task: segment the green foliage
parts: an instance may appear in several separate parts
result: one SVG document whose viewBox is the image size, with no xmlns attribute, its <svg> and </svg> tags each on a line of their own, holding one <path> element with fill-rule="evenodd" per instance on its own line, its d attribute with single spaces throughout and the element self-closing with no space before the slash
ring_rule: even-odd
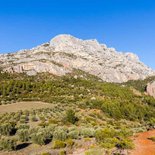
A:
<svg viewBox="0 0 155 155">
<path fill-rule="evenodd" d="M 8 151 L 15 150 L 17 145 L 17 140 L 14 138 L 13 138 L 4 137 L 0 139 L 0 150 L 4 150 Z"/>
<path fill-rule="evenodd" d="M 115 129 L 106 128 L 104 129 L 100 129 L 96 131 L 95 136 L 97 142 L 101 144 L 102 147 L 110 149 L 111 148 L 115 147 L 115 146 L 122 149 L 131 149 L 133 148 L 133 144 L 131 140 L 129 139 L 128 138 L 130 134 L 129 130 L 123 129 L 119 131 L 113 130 Z"/>
<path fill-rule="evenodd" d="M 133 102 L 126 101 L 125 100 L 123 104 L 123 101 L 117 99 L 111 100 L 108 99 L 103 102 L 102 107 L 103 112 L 107 113 L 108 115 L 108 116 L 112 117 L 116 119 L 125 119 L 133 121 L 138 120 L 148 120 L 148 118 L 154 117 L 155 113 L 153 111 L 155 110 L 153 109 L 152 108 L 145 105 L 141 105 Z"/>
<path fill-rule="evenodd" d="M 67 146 L 67 147 L 72 148 L 74 144 L 74 141 L 71 139 L 67 139 L 65 142 Z"/>
<path fill-rule="evenodd" d="M 144 80 L 138 80 L 132 81 L 134 80 L 130 81 L 129 81 L 125 83 L 124 84 L 128 86 L 131 86 L 138 90 L 142 92 L 145 92 L 147 84 L 155 80 L 155 77 L 150 77 Z"/>
<path fill-rule="evenodd" d="M 134 146 L 133 142 L 129 139 L 121 139 L 123 140 L 119 140 L 116 145 L 117 148 L 124 149 L 133 149 L 134 147 Z"/>
<path fill-rule="evenodd" d="M 78 129 L 74 130 L 73 130 L 68 133 L 68 137 L 72 139 L 78 139 L 79 138 L 79 134 L 80 134 L 78 130 Z"/>
<path fill-rule="evenodd" d="M 48 152 L 44 152 L 42 153 L 40 154 L 42 155 L 52 155 Z"/>
<path fill-rule="evenodd" d="M 45 145 L 46 138 L 44 134 L 40 133 L 36 133 L 38 134 L 33 134 L 31 135 L 31 139 L 33 143 L 41 145 Z"/>
<path fill-rule="evenodd" d="M 29 130 L 27 129 L 21 129 L 17 131 L 17 135 L 18 135 L 20 141 L 25 142 L 29 140 Z"/>
<path fill-rule="evenodd" d="M 33 130 L 31 136 L 31 141 L 36 144 L 43 145 L 45 145 L 47 141 L 47 140 L 51 140 L 52 136 L 50 132 L 48 130 L 44 129 L 39 129 L 41 130 Z"/>
<path fill-rule="evenodd" d="M 0 127 L 0 134 L 9 136 L 9 135 L 13 134 L 13 133 L 15 129 L 15 124 L 11 123 L 3 123 L 5 124 L 1 124 Z"/>
<path fill-rule="evenodd" d="M 90 149 L 85 152 L 85 155 L 103 155 L 103 151 L 100 147 L 99 149 L 97 148 L 92 148 L 94 149 Z"/>
<path fill-rule="evenodd" d="M 92 128 L 82 128 L 80 131 L 80 135 L 85 138 L 92 137 L 94 137 L 95 133 L 95 130 Z"/>
<path fill-rule="evenodd" d="M 128 137 L 131 136 L 131 132 L 124 127 L 130 128 L 134 131 L 144 130 L 153 128 L 155 124 L 155 100 L 151 97 L 147 96 L 142 93 L 142 96 L 136 96 L 129 87 L 134 85 L 138 82 L 137 86 L 135 88 L 143 92 L 147 82 L 141 81 L 142 85 L 137 81 L 133 84 L 129 83 L 123 84 L 117 84 L 101 82 L 96 78 L 90 75 L 78 71 L 78 72 L 61 77 L 54 77 L 50 75 L 41 74 L 33 77 L 25 76 L 27 75 L 13 75 L 0 73 L 0 104 L 12 104 L 18 101 L 40 101 L 47 102 L 52 104 L 52 108 L 45 108 L 28 111 L 21 111 L 10 113 L 0 114 L 0 140 L 4 139 L 2 135 L 11 137 L 12 135 L 18 137 L 21 143 L 27 142 L 41 145 L 45 145 L 53 139 L 54 148 L 62 148 L 66 146 L 70 148 L 75 147 L 73 139 L 77 139 L 79 141 L 84 138 L 95 137 L 98 145 L 107 148 L 117 147 L 122 149 L 127 148 L 127 149 L 132 148 L 132 144 Z M 91 153 L 95 151 L 95 155 L 99 151 L 95 149 L 87 152 Z M 7 140 L 3 141 L 3 147 L 4 145 Z M 11 140 L 8 144 L 12 144 Z M 4 147 L 0 148 L 4 150 Z M 77 78 L 74 77 L 75 74 Z"/>
<path fill-rule="evenodd" d="M 52 148 L 55 149 L 65 148 L 66 146 L 65 142 L 58 140 L 54 140 L 52 144 Z"/>
<path fill-rule="evenodd" d="M 29 129 L 31 127 L 29 125 L 25 124 L 21 124 L 18 126 L 18 130 L 23 129 Z"/>
<path fill-rule="evenodd" d="M 154 143 L 155 141 L 155 137 L 150 137 L 149 139 L 153 141 Z"/>
<path fill-rule="evenodd" d="M 69 109 L 68 111 L 67 109 L 66 116 L 65 120 L 70 123 L 75 124 L 78 120 L 79 119 L 75 116 L 75 112 L 71 109 Z"/>
<path fill-rule="evenodd" d="M 66 155 L 66 151 L 64 150 L 60 150 L 59 153 L 59 155 Z"/>
<path fill-rule="evenodd" d="M 67 131 L 65 129 L 61 128 L 57 128 L 54 132 L 53 134 L 53 138 L 57 140 L 65 141 L 67 138 Z"/>
</svg>

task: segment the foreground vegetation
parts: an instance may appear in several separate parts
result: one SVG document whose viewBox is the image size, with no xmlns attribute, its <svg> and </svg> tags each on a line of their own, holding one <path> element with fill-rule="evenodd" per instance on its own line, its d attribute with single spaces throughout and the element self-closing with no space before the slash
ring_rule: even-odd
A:
<svg viewBox="0 0 155 155">
<path fill-rule="evenodd" d="M 91 154 L 91 152 L 97 151 L 104 147 L 104 151 L 109 150 L 113 151 L 113 148 L 122 149 L 131 149 L 134 147 L 129 137 L 136 132 L 142 131 L 153 128 L 155 125 L 155 101 L 152 97 L 146 96 L 142 91 L 141 95 L 137 95 L 132 91 L 131 86 L 135 88 L 132 83 L 122 84 L 105 83 L 95 77 L 79 71 L 75 71 L 74 73 L 61 77 L 55 77 L 51 75 L 44 74 L 33 77 L 28 77 L 25 75 L 13 75 L 5 73 L 0 73 L 0 104 L 12 104 L 21 101 L 40 101 L 49 103 L 53 105 L 52 108 L 45 108 L 32 110 L 28 110 L 2 114 L 0 114 L 0 150 L 8 150 L 8 151 L 21 149 L 22 144 L 31 144 L 44 145 L 51 144 L 51 150 L 59 149 L 61 154 L 65 153 L 79 147 L 79 141 L 81 144 L 87 141 L 91 144 L 86 154 Z"/>
</svg>

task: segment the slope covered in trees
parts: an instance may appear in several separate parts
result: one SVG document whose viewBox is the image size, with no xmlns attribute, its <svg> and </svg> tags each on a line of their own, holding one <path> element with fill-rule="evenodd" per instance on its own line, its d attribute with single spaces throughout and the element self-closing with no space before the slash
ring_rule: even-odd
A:
<svg viewBox="0 0 155 155">
<path fill-rule="evenodd" d="M 51 149 L 65 148 L 64 151 L 70 151 L 77 146 L 76 142 L 86 138 L 90 138 L 89 140 L 95 139 L 94 146 L 109 149 L 113 148 L 124 149 L 128 149 L 133 147 L 131 140 L 128 138 L 132 133 L 153 128 L 155 125 L 155 99 L 149 96 L 147 96 L 143 93 L 140 95 L 135 94 L 130 87 L 133 86 L 133 83 L 123 84 L 106 83 L 95 77 L 80 71 L 75 71 L 74 73 L 61 77 L 57 77 L 47 74 L 41 74 L 36 76 L 30 77 L 23 74 L 14 74 L 0 73 L 0 104 L 13 104 L 19 101 L 40 101 L 47 102 L 53 105 L 53 108 L 46 108 L 27 111 L 22 111 L 11 113 L 0 114 L 0 150 L 7 150 L 18 149 L 20 145 L 26 142 L 41 145 L 45 145 L 51 142 Z"/>
</svg>

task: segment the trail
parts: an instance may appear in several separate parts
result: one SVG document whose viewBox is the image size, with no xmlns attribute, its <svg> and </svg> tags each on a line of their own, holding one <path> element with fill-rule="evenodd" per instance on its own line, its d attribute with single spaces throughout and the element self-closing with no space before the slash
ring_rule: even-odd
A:
<svg viewBox="0 0 155 155">
<path fill-rule="evenodd" d="M 155 135 L 155 130 L 151 130 L 149 131 L 140 133 L 136 135 L 133 139 L 135 145 L 135 149 L 130 152 L 131 155 L 155 155 L 155 142 L 152 141 L 147 138 L 154 137 Z"/>
</svg>

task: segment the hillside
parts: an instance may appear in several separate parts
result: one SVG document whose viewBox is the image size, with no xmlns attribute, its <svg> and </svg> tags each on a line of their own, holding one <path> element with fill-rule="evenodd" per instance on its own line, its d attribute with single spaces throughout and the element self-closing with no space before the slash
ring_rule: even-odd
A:
<svg viewBox="0 0 155 155">
<path fill-rule="evenodd" d="M 38 46 L 29 50 L 23 50 L 13 53 L 0 55 L 0 150 L 0 155 L 78 155 L 109 155 L 123 154 L 128 155 L 135 145 L 139 147 L 143 143 L 139 143 L 132 137 L 136 138 L 135 134 L 149 130 L 154 134 L 155 124 L 155 99 L 146 93 L 147 84 L 155 80 L 155 71 L 143 64 L 135 54 L 129 53 L 118 52 L 113 48 L 108 48 L 105 44 L 101 44 L 96 40 L 82 40 L 69 35 L 58 35 L 49 42 Z M 145 133 L 145 142 L 151 142 L 153 145 L 154 136 L 148 137 L 149 131 Z M 154 86 L 149 89 L 154 92 Z M 149 152 L 153 150 L 152 146 Z M 140 150 L 136 148 L 135 151 Z"/>
<path fill-rule="evenodd" d="M 1 148 L 0 154 L 8 154 L 3 150 L 8 150 L 12 153 L 19 154 L 21 153 L 26 154 L 35 153 L 39 155 L 44 152 L 52 154 L 58 154 L 62 153 L 73 154 L 81 149 L 86 153 L 91 154 L 95 153 L 100 154 L 107 152 L 111 154 L 117 153 L 123 149 L 133 149 L 133 144 L 129 137 L 135 133 L 148 130 L 149 129 L 153 129 L 155 125 L 155 99 L 147 95 L 143 92 L 139 95 L 135 94 L 131 88 L 132 85 L 108 83 L 100 81 L 101 79 L 79 70 L 75 70 L 71 73 L 60 77 L 49 74 L 39 74 L 35 76 L 28 76 L 25 74 L 16 74 L 0 73 L 0 103 L 1 103 L 0 107 L 7 104 L 7 106 L 15 104 L 23 104 L 23 107 L 26 107 L 26 102 L 35 101 L 35 106 L 38 100 L 45 103 L 49 103 L 52 107 L 39 108 L 40 102 L 38 102 L 37 108 L 30 109 L 11 112 L 0 114 L 0 150 Z M 17 150 L 15 152 L 10 150 Z"/>
<path fill-rule="evenodd" d="M 108 48 L 105 44 L 101 44 L 96 40 L 82 40 L 74 37 L 70 35 L 58 35 L 49 42 L 36 47 L 29 50 L 22 50 L 15 53 L 5 54 L 0 54 L 0 61 L 2 70 L 11 73 L 25 73 L 28 75 L 35 75 L 38 73 L 49 73 L 55 75 L 62 76 L 68 73 L 71 73 L 74 69 L 78 69 L 98 77 L 104 81 L 109 82 L 113 82 L 117 83 L 126 82 L 130 80 L 134 80 L 143 79 L 147 78 L 147 77 L 155 75 L 155 71 L 148 67 L 139 60 L 138 56 L 132 53 L 128 53 L 118 52 L 113 48 Z"/>
</svg>

